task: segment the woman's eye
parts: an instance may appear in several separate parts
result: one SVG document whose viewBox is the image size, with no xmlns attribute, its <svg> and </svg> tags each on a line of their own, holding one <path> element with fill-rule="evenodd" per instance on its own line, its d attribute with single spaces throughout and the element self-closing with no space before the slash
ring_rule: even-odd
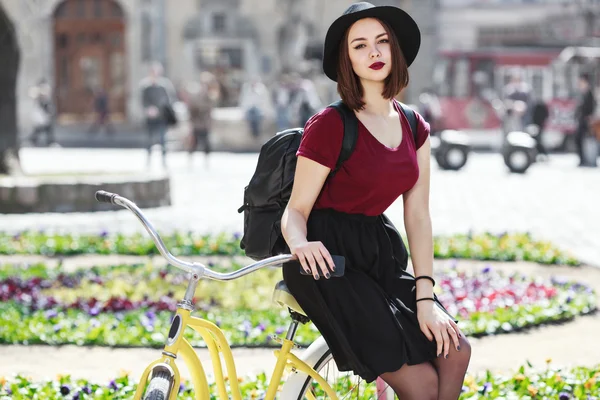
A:
<svg viewBox="0 0 600 400">
<path fill-rule="evenodd" d="M 390 41 L 387 39 L 383 39 L 378 43 L 387 43 Z"/>
<path fill-rule="evenodd" d="M 354 49 L 359 49 L 365 47 L 365 46 L 364 44 L 360 44 L 356 46 L 355 45 Z"/>
</svg>

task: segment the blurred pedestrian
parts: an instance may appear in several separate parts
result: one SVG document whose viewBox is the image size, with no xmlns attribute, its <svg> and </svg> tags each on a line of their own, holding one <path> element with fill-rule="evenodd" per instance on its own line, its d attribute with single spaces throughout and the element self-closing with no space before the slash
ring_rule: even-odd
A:
<svg viewBox="0 0 600 400">
<path fill-rule="evenodd" d="M 209 164 L 209 155 L 211 151 L 211 144 L 210 137 L 212 130 L 212 111 L 219 101 L 219 86 L 215 77 L 210 72 L 201 72 L 199 83 L 193 83 L 188 86 L 187 94 L 190 117 L 191 128 L 191 132 L 188 151 L 190 156 L 190 165 L 193 160 L 193 155 L 200 145 L 205 153 L 205 166 L 208 170 Z"/>
<path fill-rule="evenodd" d="M 169 79 L 163 76 L 163 68 L 160 63 L 156 62 L 150 66 L 149 75 L 140 82 L 142 102 L 148 133 L 148 146 L 147 144 L 148 155 L 147 162 L 149 167 L 151 160 L 151 155 L 152 147 L 158 138 L 162 151 L 162 158 L 163 166 L 166 167 L 166 146 L 165 139 L 168 126 L 167 114 L 176 97 L 174 86 Z"/>
<path fill-rule="evenodd" d="M 272 91 L 272 100 L 275 108 L 276 118 L 277 130 L 280 131 L 290 128 L 290 102 L 291 94 L 290 79 L 289 74 L 283 73 L 277 81 L 276 81 Z"/>
<path fill-rule="evenodd" d="M 313 73 L 309 64 L 305 64 L 303 74 L 295 72 L 291 75 L 292 89 L 290 95 L 290 108 L 292 123 L 300 127 L 304 127 L 307 121 L 318 111 L 322 108 L 320 96 L 312 79 Z"/>
<path fill-rule="evenodd" d="M 430 125 L 430 131 L 433 135 L 438 132 L 439 121 L 441 117 L 441 106 L 438 98 L 432 90 L 426 87 L 419 96 L 418 99 L 418 103 L 417 103 L 419 111 L 423 117 Z"/>
<path fill-rule="evenodd" d="M 297 110 L 298 120 L 298 126 L 304 127 L 306 123 L 315 113 L 321 109 L 321 102 L 315 86 L 312 80 L 307 77 L 301 78 L 299 89 L 294 100 L 295 105 L 291 107 Z"/>
<path fill-rule="evenodd" d="M 47 145 L 55 144 L 54 129 L 55 108 L 52 99 L 52 88 L 46 79 L 41 79 L 35 87 L 31 88 L 30 95 L 34 102 L 34 109 L 32 114 L 33 118 L 33 130 L 28 139 L 35 145 L 37 145 L 41 134 L 46 134 Z"/>
<path fill-rule="evenodd" d="M 590 129 L 590 121 L 595 111 L 596 103 L 592 89 L 590 76 L 584 73 L 579 76 L 578 86 L 580 93 L 575 112 L 575 116 L 577 123 L 577 128 L 575 136 L 576 146 L 580 161 L 579 164 L 580 167 L 592 166 L 596 166 L 596 157 L 590 157 L 589 161 L 586 157 L 586 139 L 591 136 Z M 590 140 L 590 146 L 592 145 Z"/>
<path fill-rule="evenodd" d="M 531 87 L 525 82 L 523 82 L 519 72 L 515 71 L 511 76 L 509 83 L 504 88 L 504 99 L 513 102 L 521 102 L 518 107 L 520 110 L 519 114 L 521 122 L 521 128 L 517 130 L 523 131 L 529 121 Z"/>
<path fill-rule="evenodd" d="M 255 138 L 259 138 L 262 128 L 262 123 L 269 110 L 270 104 L 268 104 L 269 100 L 269 96 L 266 87 L 258 77 L 256 77 L 243 84 L 240 96 L 240 106 L 244 111 L 245 117 L 249 127 L 251 135 Z"/>
<path fill-rule="evenodd" d="M 106 92 L 103 88 L 99 88 L 95 90 L 94 97 L 94 104 L 95 122 L 89 127 L 88 133 L 92 134 L 97 132 L 100 128 L 104 128 L 105 132 L 108 134 L 114 133 L 114 128 L 110 122 L 109 105 L 109 101 L 108 96 Z"/>
<path fill-rule="evenodd" d="M 536 147 L 538 154 L 543 155 L 547 158 L 548 153 L 543 143 L 543 135 L 545 130 L 545 126 L 549 115 L 549 109 L 545 101 L 541 99 L 533 100 L 533 104 L 531 112 L 531 123 L 535 126 L 537 131 L 535 137 L 536 143 Z"/>
</svg>

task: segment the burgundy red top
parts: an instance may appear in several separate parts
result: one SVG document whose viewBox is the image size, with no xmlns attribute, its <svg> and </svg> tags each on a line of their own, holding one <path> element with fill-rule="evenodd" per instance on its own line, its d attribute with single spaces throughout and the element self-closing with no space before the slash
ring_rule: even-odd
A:
<svg viewBox="0 0 600 400">
<path fill-rule="evenodd" d="M 400 116 L 403 133 L 402 141 L 398 147 L 390 148 L 378 141 L 360 121 L 356 146 L 351 156 L 341 167 L 332 179 L 327 180 L 314 205 L 315 209 L 331 208 L 344 213 L 374 216 L 382 214 L 398 197 L 412 188 L 420 175 L 415 151 L 426 141 L 430 131 L 429 125 L 417 112 L 417 144 L 415 142 L 407 119 L 396 104 L 396 108 Z M 334 170 L 340 152 L 343 138 L 343 122 L 338 112 L 331 108 L 327 108 L 312 117 L 307 123 L 297 155 L 305 157 Z"/>
</svg>

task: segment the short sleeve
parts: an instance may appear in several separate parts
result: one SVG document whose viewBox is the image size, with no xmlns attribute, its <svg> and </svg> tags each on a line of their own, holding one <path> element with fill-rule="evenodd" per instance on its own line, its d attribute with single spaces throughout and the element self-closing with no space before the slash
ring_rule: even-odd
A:
<svg viewBox="0 0 600 400">
<path fill-rule="evenodd" d="M 416 148 L 417 150 L 425 143 L 430 134 L 430 125 L 419 113 L 415 111 L 417 122 L 417 132 L 416 139 L 417 137 Z"/>
<path fill-rule="evenodd" d="M 335 168 L 341 149 L 344 134 L 343 130 L 344 128 L 343 123 L 339 114 L 335 109 L 327 108 L 310 118 L 305 126 L 303 136 L 298 150 L 296 155 L 305 157 L 331 169 Z"/>
</svg>

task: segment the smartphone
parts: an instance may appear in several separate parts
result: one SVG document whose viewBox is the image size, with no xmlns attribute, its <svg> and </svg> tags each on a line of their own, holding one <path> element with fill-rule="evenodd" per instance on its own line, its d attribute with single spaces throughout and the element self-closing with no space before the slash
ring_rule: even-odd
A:
<svg viewBox="0 0 600 400">
<path fill-rule="evenodd" d="M 331 277 L 340 277 L 344 275 L 345 269 L 345 257 L 337 255 L 331 255 L 333 261 L 335 266 L 335 270 L 331 272 Z M 298 262 L 301 274 L 303 275 L 312 276 L 312 273 L 306 272 L 300 263 Z M 319 276 L 323 276 L 322 272 L 319 268 Z"/>
</svg>

